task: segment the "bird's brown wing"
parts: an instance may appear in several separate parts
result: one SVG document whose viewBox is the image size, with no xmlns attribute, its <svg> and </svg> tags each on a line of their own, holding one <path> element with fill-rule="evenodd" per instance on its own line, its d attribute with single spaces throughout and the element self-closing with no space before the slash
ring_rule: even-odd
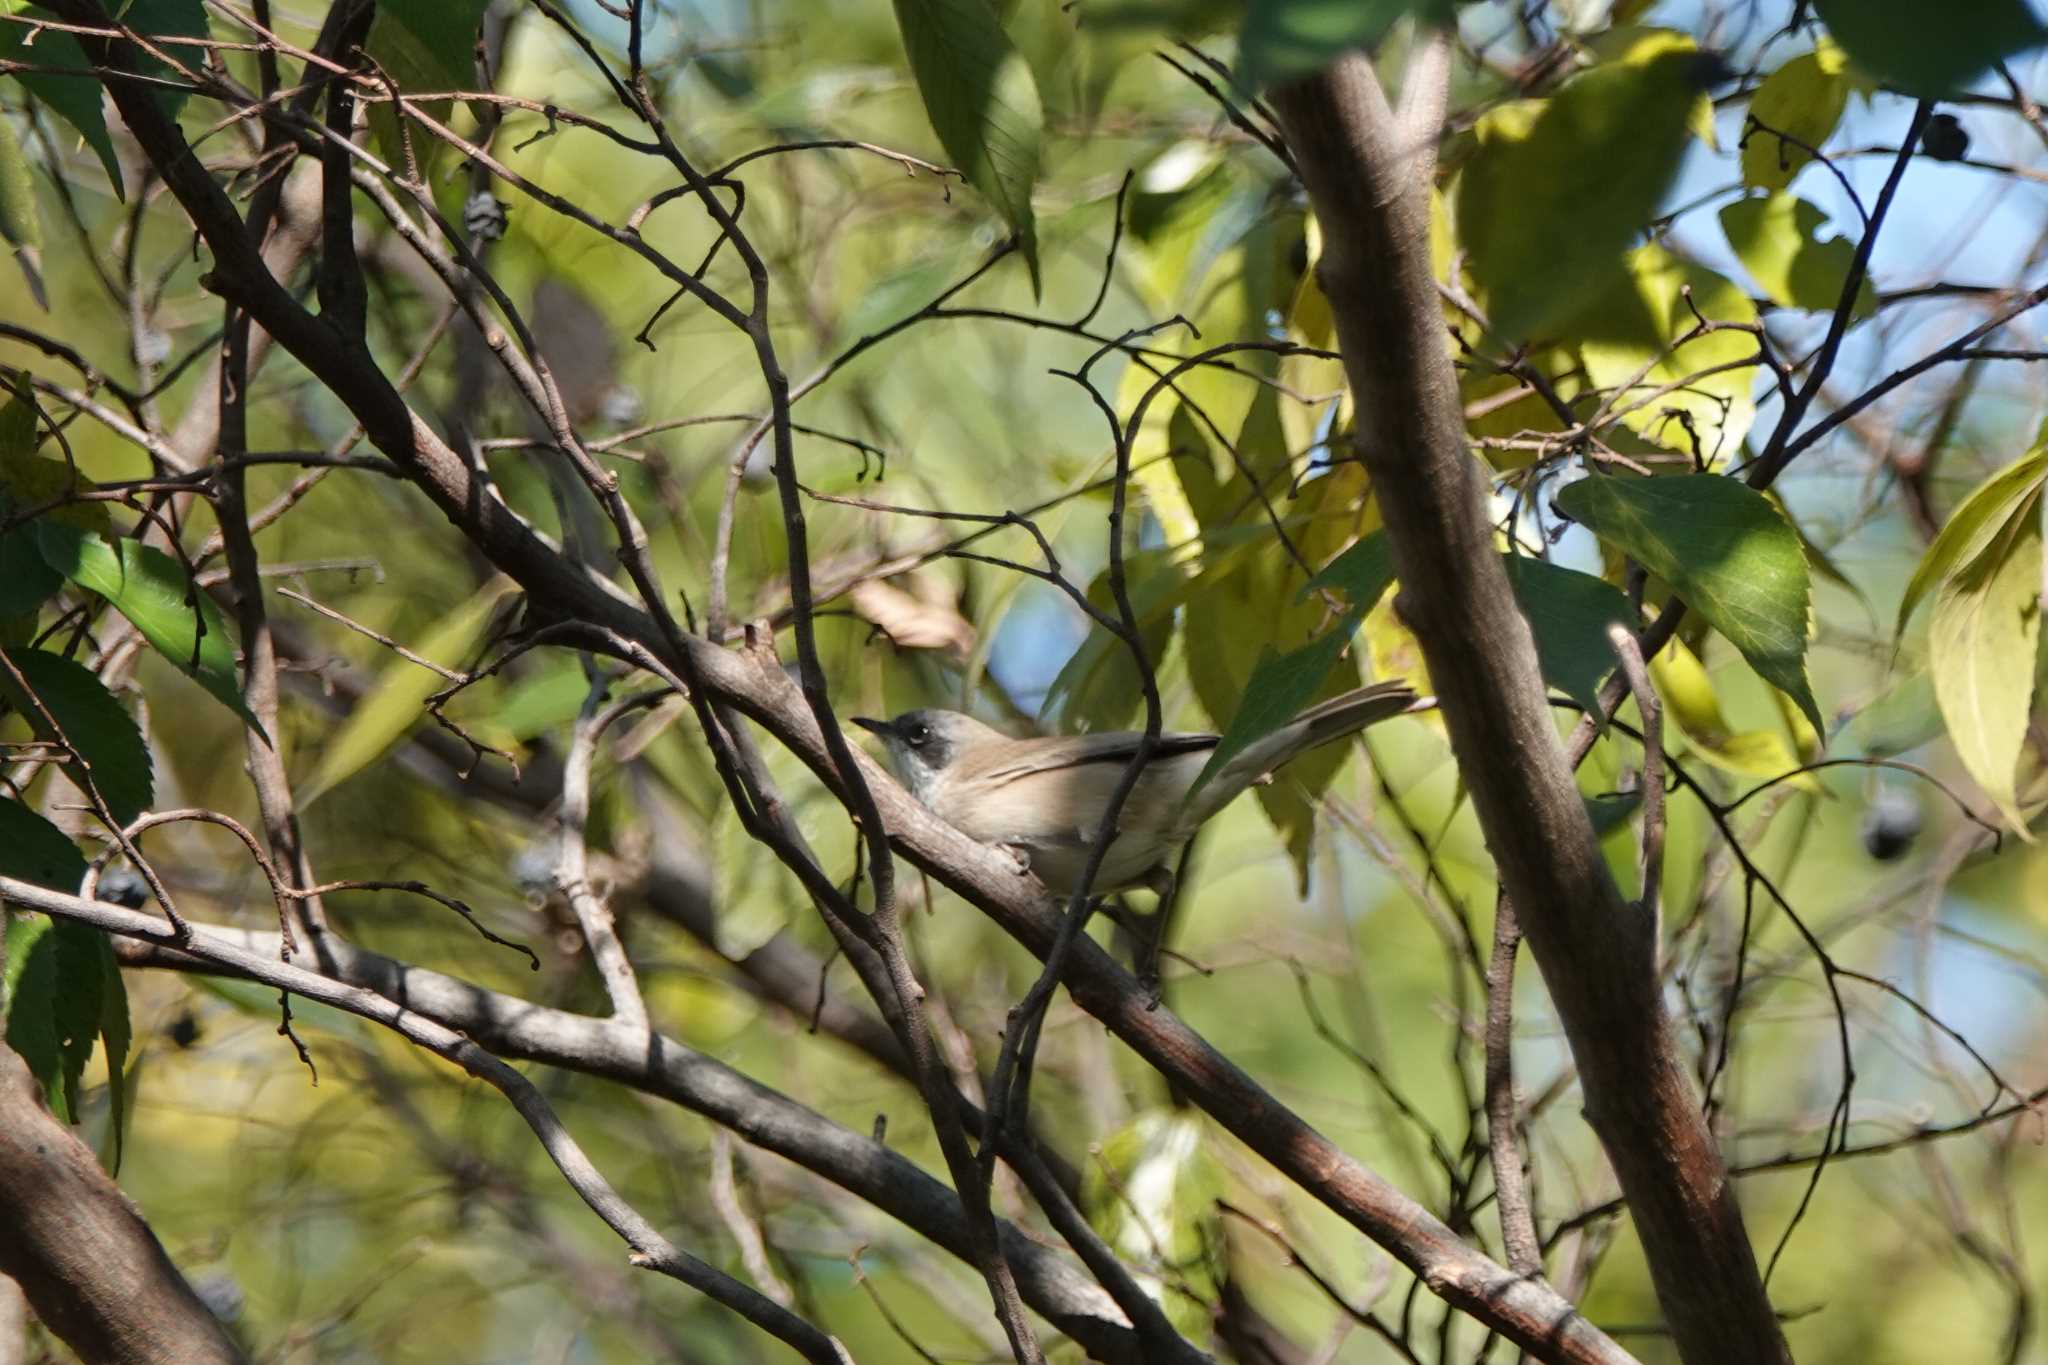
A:
<svg viewBox="0 0 2048 1365">
<path fill-rule="evenodd" d="M 1024 756 L 1006 755 L 1001 765 L 977 776 L 994 786 L 1028 775 L 1099 763 L 1127 763 L 1139 750 L 1142 732 L 1120 731 L 1048 740 L 1032 744 Z M 1211 749 L 1219 742 L 1219 735 L 1204 733 L 1172 733 L 1160 735 L 1150 754 L 1155 759 Z"/>
</svg>

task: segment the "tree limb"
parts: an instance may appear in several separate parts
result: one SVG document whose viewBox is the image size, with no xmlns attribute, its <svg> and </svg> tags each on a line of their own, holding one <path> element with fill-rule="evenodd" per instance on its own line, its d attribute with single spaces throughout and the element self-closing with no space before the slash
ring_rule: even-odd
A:
<svg viewBox="0 0 2048 1365">
<path fill-rule="evenodd" d="M 1626 1193 L 1673 1336 L 1688 1362 L 1781 1362 L 1788 1358 L 1720 1159 L 1676 1051 L 1657 988 L 1651 929 L 1622 899 L 1605 866 L 1549 714 L 1531 635 L 1495 551 L 1478 464 L 1467 448 L 1456 381 L 1428 254 L 1428 194 L 1433 140 L 1398 125 L 1366 56 L 1352 53 L 1321 74 L 1279 90 L 1273 98 L 1325 234 L 1319 277 L 1329 298 L 1359 416 L 1357 438 L 1384 515 L 1402 588 L 1396 606 L 1421 643 L 1463 777 L 1510 898 L 1558 1009 L 1582 1075 L 1588 1113 Z"/>
</svg>

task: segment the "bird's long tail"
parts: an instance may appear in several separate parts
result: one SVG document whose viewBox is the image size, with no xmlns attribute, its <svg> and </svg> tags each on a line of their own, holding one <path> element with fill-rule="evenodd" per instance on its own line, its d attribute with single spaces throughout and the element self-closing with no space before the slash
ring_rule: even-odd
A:
<svg viewBox="0 0 2048 1365">
<path fill-rule="evenodd" d="M 1291 736 L 1276 763 L 1405 711 L 1417 699 L 1414 690 L 1399 681 L 1389 681 L 1355 689 L 1306 710 L 1279 733 Z"/>
<path fill-rule="evenodd" d="M 1255 742 L 1231 760 L 1191 800 L 1186 814 L 1190 829 L 1197 827 L 1245 788 L 1307 750 L 1344 737 L 1408 709 L 1417 698 L 1413 690 L 1401 682 L 1382 682 L 1350 691 L 1308 709 L 1292 721 Z"/>
</svg>

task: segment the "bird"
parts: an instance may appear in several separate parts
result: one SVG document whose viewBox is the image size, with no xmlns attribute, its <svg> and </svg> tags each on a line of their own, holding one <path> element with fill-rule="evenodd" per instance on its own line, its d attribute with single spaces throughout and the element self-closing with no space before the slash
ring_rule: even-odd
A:
<svg viewBox="0 0 2048 1365">
<path fill-rule="evenodd" d="M 911 794 L 935 814 L 976 840 L 1006 849 L 1053 893 L 1068 897 L 1079 890 L 1108 805 L 1144 735 L 1135 731 L 1017 739 L 959 711 L 919 708 L 886 720 L 853 716 L 850 721 L 880 738 L 892 766 Z M 1117 831 L 1088 890 L 1095 897 L 1142 884 L 1165 900 L 1172 895 L 1177 857 L 1203 824 L 1243 791 L 1302 753 L 1412 708 L 1416 694 L 1402 682 L 1384 682 L 1353 690 L 1311 707 L 1230 757 L 1197 791 L 1195 785 L 1222 739 L 1214 733 L 1163 733 L 1157 738 L 1139 778 L 1118 814 Z"/>
</svg>

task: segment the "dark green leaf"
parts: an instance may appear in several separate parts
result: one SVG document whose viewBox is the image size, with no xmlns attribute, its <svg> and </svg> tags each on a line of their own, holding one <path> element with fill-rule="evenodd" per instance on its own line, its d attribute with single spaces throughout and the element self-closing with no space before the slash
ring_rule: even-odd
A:
<svg viewBox="0 0 2048 1365">
<path fill-rule="evenodd" d="M 2048 33 L 2024 0 L 1954 0 L 1935 6 L 1920 0 L 1815 0 L 1815 8 L 1837 41 L 1866 72 L 1911 94 L 1931 98 L 1952 94 L 2000 60 L 2048 39 Z"/>
<path fill-rule="evenodd" d="M 101 1007 L 98 1029 L 105 1052 L 109 1106 L 110 1166 L 117 1174 L 123 1153 L 128 1106 L 126 1066 L 132 1039 L 132 1026 L 124 982 L 108 934 L 95 933 L 101 982 L 99 994 Z"/>
<path fill-rule="evenodd" d="M 180 563 L 161 551 L 126 538 L 113 540 L 61 523 L 45 521 L 36 524 L 38 543 L 47 563 L 77 585 L 99 594 L 127 618 L 156 650 L 261 733 L 261 728 L 242 699 L 232 643 L 219 608 L 202 592 L 192 589 Z"/>
<path fill-rule="evenodd" d="M 1596 836 L 1603 836 L 1625 824 L 1641 804 L 1641 792 L 1609 792 L 1582 797 Z"/>
<path fill-rule="evenodd" d="M 1767 497 L 1735 479 L 1718 475 L 1684 475 L 1648 478 L 1593 476 L 1569 485 L 1557 495 L 1557 506 L 1671 585 L 1674 592 L 1739 649 L 1758 674 L 1792 698 L 1818 731 L 1825 728 L 1805 670 L 1810 596 L 1809 570 L 1799 535 Z"/>
<path fill-rule="evenodd" d="M 35 612 L 62 584 L 63 578 L 45 562 L 36 543 L 34 532 L 25 526 L 0 533 L 0 618 L 15 617 Z M 5 497 L 0 497 L 0 520 L 9 515 L 9 505 Z"/>
<path fill-rule="evenodd" d="M 1461 176 L 1456 219 L 1471 271 L 1497 333 L 1510 342 L 1522 340 L 1581 306 L 1588 285 L 1610 271 L 1656 209 L 1678 168 L 1694 107 L 1702 96 L 1703 59 L 1689 38 L 1649 29 L 1623 54 L 1578 76 L 1547 101 L 1510 104 L 1488 115 L 1479 125 L 1479 148 Z"/>
<path fill-rule="evenodd" d="M 479 24 L 490 0 L 377 0 L 377 12 L 364 48 L 407 95 L 474 89 L 477 85 L 474 50 Z M 382 102 L 369 106 L 368 119 L 381 156 L 394 168 L 403 172 L 406 166 L 400 115 L 390 103 Z M 425 175 L 443 142 L 415 129 L 412 146 Z M 453 104 L 450 100 L 423 101 L 424 110 L 438 121 L 445 121 Z"/>
<path fill-rule="evenodd" d="M 42 104 L 68 122 L 99 158 L 117 198 L 125 197 L 119 162 L 105 122 L 101 84 L 89 76 L 22 71 L 14 75 Z M 74 34 L 52 29 L 37 31 L 32 49 L 25 42 L 31 30 L 23 24 L 0 21 L 0 61 L 16 61 L 80 72 L 90 65 Z M 15 0 L 0 0 L 0 14 L 21 12 L 25 8 Z M 40 14 L 46 12 L 30 8 L 29 13 Z"/>
<path fill-rule="evenodd" d="M 53 1113 L 67 1122 L 75 1122 L 79 1114 L 79 1084 L 101 1026 L 107 981 L 101 955 L 107 950 L 102 933 L 91 925 L 34 914 L 15 913 L 7 924 L 7 1044 L 20 1054 L 43 1087 Z"/>
<path fill-rule="evenodd" d="M 1043 113 L 1031 68 L 1009 39 L 988 0 L 895 0 L 895 10 L 908 54 L 910 66 L 932 126 L 952 163 L 992 204 L 1017 237 L 1036 289 L 1040 280 L 1032 193 L 1039 171 Z"/>
<path fill-rule="evenodd" d="M 1304 593 L 1331 587 L 1344 595 L 1360 615 L 1371 611 L 1395 579 L 1391 548 L 1384 531 L 1376 530 L 1358 540 L 1324 567 L 1303 589 Z"/>
<path fill-rule="evenodd" d="M 1456 20 L 1452 0 L 1248 0 L 1239 39 L 1238 80 L 1243 87 L 1254 90 L 1315 74 L 1347 51 L 1375 46 L 1396 22 L 1410 13 L 1431 24 L 1446 25 Z"/>
<path fill-rule="evenodd" d="M 1283 654 L 1265 650 L 1254 668 L 1242 702 L 1191 791 L 1199 789 L 1220 767 L 1255 742 L 1293 720 L 1314 698 L 1356 632 L 1366 612 L 1356 606 L 1329 631 L 1303 647 Z"/>
<path fill-rule="evenodd" d="M 134 719 L 91 670 L 63 656 L 41 649 L 4 650 L 5 666 L 0 666 L 0 693 L 42 739 L 55 742 L 59 732 L 89 768 L 92 781 L 119 824 L 126 825 L 151 804 L 153 795 L 152 758 Z M 85 776 L 73 762 L 60 765 L 60 771 L 84 792 Z M 29 692 L 24 694 L 15 679 L 17 671 Z M 53 732 L 44 712 L 55 720 Z"/>
<path fill-rule="evenodd" d="M 69 837 L 47 820 L 14 799 L 0 798 L 0 874 L 66 893 L 76 893 L 88 869 L 86 861 Z"/>
<path fill-rule="evenodd" d="M 47 309 L 40 264 L 40 218 L 25 154 L 10 122 L 0 118 L 0 237 L 12 248 L 18 265 L 39 305 Z"/>
<path fill-rule="evenodd" d="M 1503 558 L 1513 590 L 1533 632 L 1544 680 L 1594 714 L 1600 683 L 1617 664 L 1607 627 L 1616 622 L 1632 626 L 1633 611 L 1621 590 L 1594 576 L 1523 555 L 1507 554 Z"/>
</svg>

